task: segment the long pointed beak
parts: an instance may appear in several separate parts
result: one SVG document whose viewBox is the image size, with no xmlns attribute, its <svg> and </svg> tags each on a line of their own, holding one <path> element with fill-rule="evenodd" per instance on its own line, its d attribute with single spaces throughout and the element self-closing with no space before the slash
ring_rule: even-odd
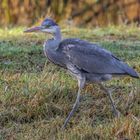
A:
<svg viewBox="0 0 140 140">
<path fill-rule="evenodd" d="M 40 26 L 35 26 L 37 27 L 33 27 L 28 29 L 24 31 L 25 33 L 32 32 L 36 32 L 41 31 L 42 27 Z"/>
</svg>

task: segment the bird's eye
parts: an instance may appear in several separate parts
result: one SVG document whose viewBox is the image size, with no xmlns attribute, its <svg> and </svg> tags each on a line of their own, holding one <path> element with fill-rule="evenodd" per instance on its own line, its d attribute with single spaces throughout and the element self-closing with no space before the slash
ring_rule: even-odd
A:
<svg viewBox="0 0 140 140">
<path fill-rule="evenodd" d="M 49 28 L 51 26 L 49 25 L 45 25 L 44 28 Z"/>
<path fill-rule="evenodd" d="M 49 28 L 50 25 L 46 24 L 42 24 L 42 28 Z"/>
</svg>

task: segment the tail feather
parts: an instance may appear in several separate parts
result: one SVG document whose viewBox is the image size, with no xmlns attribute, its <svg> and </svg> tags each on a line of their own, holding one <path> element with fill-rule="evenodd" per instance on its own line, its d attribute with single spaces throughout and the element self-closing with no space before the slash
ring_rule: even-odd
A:
<svg viewBox="0 0 140 140">
<path fill-rule="evenodd" d="M 121 67 L 124 71 L 126 73 L 132 77 L 137 78 L 139 78 L 139 76 L 137 72 L 132 68 L 125 63 L 121 63 L 123 64 L 123 68 L 121 65 Z"/>
</svg>

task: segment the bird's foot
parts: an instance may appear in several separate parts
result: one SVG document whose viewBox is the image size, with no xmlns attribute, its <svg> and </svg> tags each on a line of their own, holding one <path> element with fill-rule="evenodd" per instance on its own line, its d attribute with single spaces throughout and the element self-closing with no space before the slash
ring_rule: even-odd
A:
<svg viewBox="0 0 140 140">
<path fill-rule="evenodd" d="M 61 130 L 65 130 L 66 129 L 66 125 L 64 123 L 63 126 L 62 125 Z"/>
<path fill-rule="evenodd" d="M 111 94 L 117 89 L 115 88 L 110 88 L 108 89 Z"/>
<path fill-rule="evenodd" d="M 66 119 L 64 124 L 63 125 L 61 129 L 63 130 L 66 129 L 67 123 L 68 123 L 68 119 Z"/>
<path fill-rule="evenodd" d="M 119 118 L 121 114 L 120 111 L 118 111 L 117 109 L 113 111 L 115 117 L 118 118 Z"/>
</svg>

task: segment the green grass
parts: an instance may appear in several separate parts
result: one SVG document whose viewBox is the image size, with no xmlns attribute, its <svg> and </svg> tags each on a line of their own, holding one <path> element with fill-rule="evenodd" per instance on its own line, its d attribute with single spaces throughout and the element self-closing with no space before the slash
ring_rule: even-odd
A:
<svg viewBox="0 0 140 140">
<path fill-rule="evenodd" d="M 114 89 L 113 97 L 117 106 L 121 113 L 121 117 L 117 119 L 113 117 L 108 99 L 101 89 L 96 85 L 88 85 L 83 91 L 79 109 L 74 115 L 67 127 L 67 129 L 63 131 L 61 129 L 65 119 L 71 109 L 76 97 L 77 87 L 77 82 L 70 77 L 65 70 L 60 68 L 49 62 L 43 53 L 42 48 L 43 41 L 49 37 L 42 34 L 23 34 L 24 28 L 14 28 L 12 29 L 0 29 L 0 140 L 16 139 L 17 140 L 40 140 L 44 139 L 51 140 L 109 140 L 118 140 L 122 139 L 135 140 L 139 140 L 140 136 L 140 80 L 133 79 L 129 77 L 113 79 L 112 81 L 106 83 L 106 86 Z M 119 27 L 109 26 L 111 27 L 90 29 L 66 28 L 61 30 L 65 38 L 70 37 L 76 37 L 98 43 L 109 50 L 135 68 L 140 74 L 140 28 L 133 26 L 117 26 Z"/>
</svg>

